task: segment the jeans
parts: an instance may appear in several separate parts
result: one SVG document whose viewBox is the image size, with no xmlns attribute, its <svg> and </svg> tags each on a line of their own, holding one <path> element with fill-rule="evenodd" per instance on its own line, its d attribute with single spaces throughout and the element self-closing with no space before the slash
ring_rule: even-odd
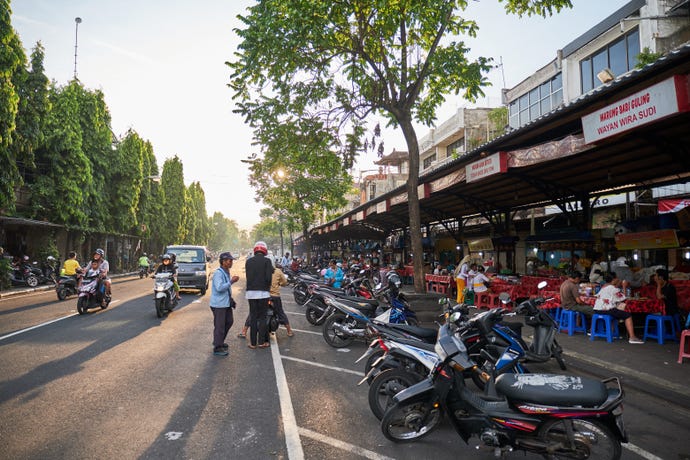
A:
<svg viewBox="0 0 690 460">
<path fill-rule="evenodd" d="M 210 307 L 214 317 L 213 322 L 214 326 L 213 335 L 213 342 L 214 350 L 220 349 L 225 341 L 228 333 L 234 322 L 233 309 L 228 307 L 224 308 L 218 308 Z"/>
</svg>

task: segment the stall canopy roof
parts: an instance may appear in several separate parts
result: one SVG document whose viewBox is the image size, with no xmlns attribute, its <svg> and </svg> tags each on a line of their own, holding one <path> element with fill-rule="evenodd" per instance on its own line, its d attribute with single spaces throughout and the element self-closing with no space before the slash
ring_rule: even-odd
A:
<svg viewBox="0 0 690 460">
<path fill-rule="evenodd" d="M 581 117 L 675 75 L 686 75 L 690 70 L 690 44 L 686 44 L 642 69 L 635 70 L 572 101 L 520 128 L 510 132 L 420 177 L 420 183 L 432 188 L 428 197 L 420 200 L 421 220 L 423 225 L 450 219 L 457 219 L 489 212 L 524 209 L 552 203 L 556 200 L 571 201 L 580 196 L 591 196 L 690 181 L 690 112 L 680 113 L 593 144 L 584 144 Z M 408 228 L 408 206 L 404 185 L 373 200 L 312 231 L 312 236 L 322 241 L 350 238 L 372 238 Z M 505 152 L 518 167 L 509 167 L 506 172 L 468 183 L 463 179 L 466 165 L 501 151 Z M 430 186 L 443 181 L 448 182 L 436 191 Z M 363 219 L 352 219 L 359 214 Z"/>
</svg>

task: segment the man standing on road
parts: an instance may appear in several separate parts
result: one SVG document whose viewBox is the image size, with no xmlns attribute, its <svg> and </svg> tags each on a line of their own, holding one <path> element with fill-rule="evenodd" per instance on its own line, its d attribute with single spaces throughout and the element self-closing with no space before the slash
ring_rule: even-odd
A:
<svg viewBox="0 0 690 460">
<path fill-rule="evenodd" d="M 213 345 L 213 354 L 217 356 L 228 356 L 228 345 L 225 340 L 234 320 L 233 313 L 235 306 L 235 302 L 232 298 L 232 283 L 236 282 L 240 279 L 237 275 L 231 276 L 230 271 L 234 259 L 230 252 L 222 252 L 219 257 L 220 267 L 214 272 L 211 289 L 210 307 L 213 313 L 214 320 Z"/>
<path fill-rule="evenodd" d="M 266 319 L 273 271 L 273 266 L 270 260 L 266 256 L 268 252 L 267 244 L 262 241 L 257 241 L 253 250 L 254 256 L 248 259 L 245 265 L 245 269 L 247 281 L 246 292 L 250 310 L 250 342 L 248 346 L 252 349 L 269 347 Z"/>
</svg>

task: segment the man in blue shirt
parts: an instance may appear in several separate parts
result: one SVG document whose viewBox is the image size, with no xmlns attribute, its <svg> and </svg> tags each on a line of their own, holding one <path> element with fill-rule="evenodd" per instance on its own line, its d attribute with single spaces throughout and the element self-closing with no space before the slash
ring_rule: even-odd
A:
<svg viewBox="0 0 690 460">
<path fill-rule="evenodd" d="M 334 259 L 329 262 L 329 267 L 326 272 L 324 276 L 325 279 L 328 284 L 336 288 L 340 288 L 342 286 L 342 282 L 344 278 L 344 274 L 341 263 L 336 263 Z"/>
<path fill-rule="evenodd" d="M 213 313 L 214 319 L 213 346 L 213 354 L 217 356 L 228 356 L 228 344 L 224 341 L 234 321 L 233 310 L 235 306 L 235 302 L 232 298 L 232 284 L 239 280 L 238 275 L 230 276 L 230 270 L 234 259 L 230 252 L 222 252 L 219 257 L 220 266 L 214 273 L 211 288 L 210 307 Z"/>
</svg>

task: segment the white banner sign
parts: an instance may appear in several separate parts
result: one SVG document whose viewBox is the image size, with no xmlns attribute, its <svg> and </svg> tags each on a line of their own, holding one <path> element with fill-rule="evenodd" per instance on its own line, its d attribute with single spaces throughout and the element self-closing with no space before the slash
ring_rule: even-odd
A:
<svg viewBox="0 0 690 460">
<path fill-rule="evenodd" d="M 690 110 L 690 104 L 688 100 L 688 77 L 676 75 L 629 96 L 583 117 L 582 123 L 585 140 L 588 144 L 613 136 L 677 113 Z"/>
</svg>

